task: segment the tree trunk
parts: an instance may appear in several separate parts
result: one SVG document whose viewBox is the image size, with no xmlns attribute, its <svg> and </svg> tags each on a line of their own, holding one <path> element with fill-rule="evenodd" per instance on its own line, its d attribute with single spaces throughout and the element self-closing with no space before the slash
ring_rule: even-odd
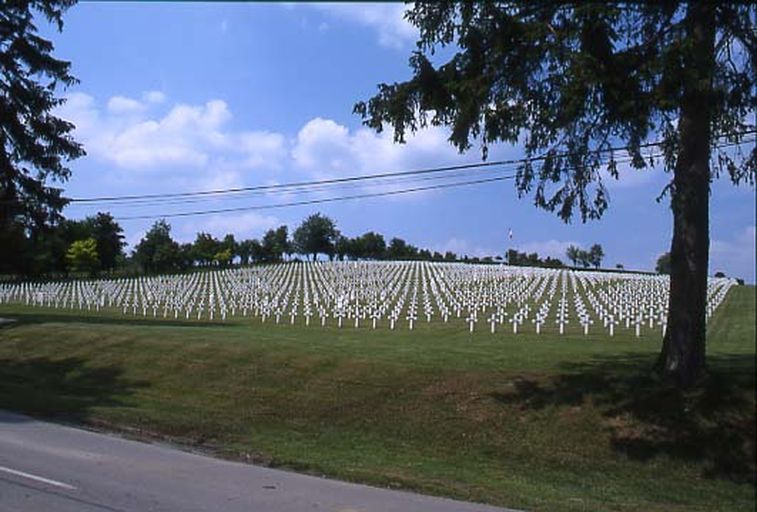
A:
<svg viewBox="0 0 757 512">
<path fill-rule="evenodd" d="M 688 42 L 692 46 L 684 59 L 684 79 L 678 128 L 680 145 L 674 172 L 671 202 L 674 225 L 670 255 L 671 261 L 669 307 L 666 333 L 658 363 L 659 370 L 674 380 L 680 387 L 689 388 L 696 384 L 705 372 L 706 323 L 705 319 L 709 249 L 709 198 L 710 188 L 711 96 L 714 59 L 714 5 L 703 2 L 690 4 L 686 21 Z"/>
</svg>

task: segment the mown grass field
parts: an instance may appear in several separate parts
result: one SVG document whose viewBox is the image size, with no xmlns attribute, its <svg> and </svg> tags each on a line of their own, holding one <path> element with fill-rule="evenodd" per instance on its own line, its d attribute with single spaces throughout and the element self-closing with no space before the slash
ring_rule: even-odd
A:
<svg viewBox="0 0 757 512">
<path fill-rule="evenodd" d="M 709 326 L 709 376 L 703 388 L 685 395 L 657 380 L 649 371 L 659 350 L 659 335 L 636 338 L 624 332 L 611 338 L 596 332 L 587 339 L 577 335 L 489 334 L 483 325 L 472 337 L 464 327 L 421 324 L 415 331 L 274 325 L 257 321 L 218 323 L 182 322 L 2 305 L 0 315 L 17 321 L 0 329 L 0 407 L 28 414 L 181 443 L 229 457 L 356 481 L 532 510 L 754 510 L 755 499 L 755 288 L 733 288 Z"/>
</svg>

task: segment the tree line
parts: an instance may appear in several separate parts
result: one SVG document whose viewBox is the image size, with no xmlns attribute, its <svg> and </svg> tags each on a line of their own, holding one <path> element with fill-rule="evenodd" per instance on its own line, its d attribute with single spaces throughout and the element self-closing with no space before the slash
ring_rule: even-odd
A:
<svg viewBox="0 0 757 512">
<path fill-rule="evenodd" d="M 290 235 L 288 226 L 284 225 L 270 229 L 259 239 L 236 240 L 233 234 L 228 234 L 222 239 L 217 239 L 208 233 L 200 232 L 193 243 L 180 244 L 171 238 L 171 226 L 163 220 L 156 221 L 151 228 L 133 250 L 130 262 L 133 268 L 148 273 L 155 273 L 187 270 L 194 267 L 227 266 L 234 264 L 274 263 L 301 258 L 315 261 L 321 257 L 331 260 L 395 260 L 458 261 L 474 263 L 492 263 L 503 260 L 500 256 L 470 257 L 466 255 L 460 256 L 450 250 L 443 253 L 418 247 L 398 237 L 393 237 L 387 242 L 384 235 L 370 230 L 356 237 L 348 237 L 337 228 L 335 221 L 319 213 L 308 216 Z"/>
<path fill-rule="evenodd" d="M 578 266 L 579 264 L 585 268 L 592 266 L 599 268 L 604 257 L 604 252 L 602 246 L 599 244 L 593 244 L 588 250 L 584 250 L 571 244 L 566 250 L 566 257 L 572 262 L 574 267 Z"/>
<path fill-rule="evenodd" d="M 451 251 L 441 252 L 418 247 L 397 236 L 388 240 L 380 233 L 369 231 L 354 237 L 347 236 L 338 229 L 334 220 L 320 213 L 308 216 L 292 232 L 284 225 L 269 229 L 260 238 L 238 240 L 233 233 L 219 239 L 207 232 L 198 232 L 193 242 L 181 243 L 173 238 L 171 225 L 163 219 L 156 221 L 127 255 L 124 231 L 110 213 L 101 212 L 81 220 L 64 219 L 44 229 L 20 237 L 15 248 L 16 259 L 6 261 L 0 273 L 28 276 L 83 274 L 90 275 L 121 273 L 129 274 L 179 272 L 197 268 L 268 263 L 305 259 L 352 260 L 412 260 L 481 263 L 506 263 L 510 265 L 555 268 L 566 267 L 560 259 L 509 249 L 504 257 L 497 255 L 480 257 L 457 254 Z M 576 250 L 581 254 L 590 254 L 591 258 L 578 256 L 574 263 L 589 261 L 598 268 L 603 255 L 600 245 L 596 244 L 588 251 Z"/>
</svg>

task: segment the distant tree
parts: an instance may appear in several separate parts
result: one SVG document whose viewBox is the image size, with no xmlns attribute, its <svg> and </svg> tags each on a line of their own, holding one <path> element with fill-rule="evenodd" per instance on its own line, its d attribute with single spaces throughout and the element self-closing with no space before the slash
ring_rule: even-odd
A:
<svg viewBox="0 0 757 512">
<path fill-rule="evenodd" d="M 457 260 L 457 256 L 454 252 L 450 251 L 446 251 L 444 255 L 444 260 L 447 261 L 455 261 Z"/>
<path fill-rule="evenodd" d="M 354 261 L 361 259 L 365 257 L 365 248 L 363 243 L 363 239 L 359 236 L 352 238 L 348 238 L 346 241 L 346 254 L 347 258 Z"/>
<path fill-rule="evenodd" d="M 590 247 L 588 254 L 588 260 L 594 267 L 598 269 L 601 265 L 604 256 L 603 247 L 599 244 L 595 244 Z"/>
<path fill-rule="evenodd" d="M 600 169 L 606 165 L 610 176 L 620 175 L 613 146 L 621 146 L 630 156 L 631 168 L 642 168 L 651 160 L 642 153 L 648 140 L 662 138 L 662 163 L 673 175 L 668 188 L 673 216 L 670 292 L 667 328 L 657 368 L 685 388 L 698 382 L 705 369 L 707 279 L 709 259 L 709 201 L 711 180 L 719 174 L 728 176 L 735 183 L 754 183 L 757 167 L 757 149 L 721 149 L 722 142 L 739 144 L 755 127 L 757 52 L 757 5 L 753 2 L 462 2 L 448 1 L 413 3 L 405 18 L 418 29 L 419 39 L 410 60 L 413 75 L 402 83 L 380 84 L 377 95 L 353 108 L 377 132 L 390 125 L 395 141 L 404 142 L 406 135 L 429 125 L 449 127 L 450 141 L 461 152 L 480 145 L 486 158 L 488 146 L 500 142 L 523 143 L 527 157 L 517 170 L 516 185 L 520 195 L 533 193 L 536 205 L 555 212 L 566 222 L 577 212 L 583 220 L 600 218 L 610 202 Z M 439 58 L 444 47 L 449 58 Z"/>
<path fill-rule="evenodd" d="M 620 263 L 619 263 L 615 265 L 616 269 L 620 269 L 620 270 L 624 269 L 624 265 Z"/>
<path fill-rule="evenodd" d="M 124 255 L 123 249 L 125 245 L 123 231 L 122 227 L 118 224 L 110 213 L 98 212 L 95 216 L 86 218 L 85 221 L 89 225 L 91 232 L 91 237 L 96 241 L 98 254 L 100 261 L 100 268 L 108 270 L 115 268 L 120 257 Z"/>
<path fill-rule="evenodd" d="M 577 262 L 585 268 L 589 268 L 592 264 L 591 257 L 589 252 L 582 249 L 578 249 L 577 254 Z"/>
<path fill-rule="evenodd" d="M 521 264 L 520 259 L 520 254 L 518 250 L 512 249 L 508 249 L 506 255 L 506 259 L 508 264 L 513 266 Z"/>
<path fill-rule="evenodd" d="M 70 136 L 75 126 L 55 115 L 55 110 L 66 100 L 58 95 L 61 86 L 66 87 L 76 84 L 77 80 L 70 73 L 70 62 L 56 59 L 52 54 L 55 45 L 39 35 L 35 19 L 38 14 L 61 32 L 63 25 L 63 13 L 76 2 L 72 0 L 0 1 L 0 108 L 0 271 L 22 271 L 29 263 L 23 248 L 36 252 L 37 239 L 43 229 L 61 220 L 60 212 L 67 203 L 60 188 L 50 186 L 49 181 L 65 181 L 71 175 L 66 163 L 85 154 L 83 148 Z"/>
<path fill-rule="evenodd" d="M 391 239 L 386 251 L 388 259 L 397 260 L 408 259 L 409 247 L 405 240 L 396 237 Z"/>
<path fill-rule="evenodd" d="M 237 248 L 237 254 L 240 258 L 240 264 L 245 265 L 249 264 L 252 256 L 253 248 L 252 249 L 253 240 L 249 240 L 238 241 Z"/>
<path fill-rule="evenodd" d="M 251 240 L 249 245 L 250 251 L 250 260 L 253 262 L 260 262 L 265 260 L 265 254 L 262 243 L 256 239 Z"/>
<path fill-rule="evenodd" d="M 277 262 L 282 261 L 284 254 L 288 254 L 292 251 L 288 235 L 288 229 L 285 224 L 275 229 L 271 229 L 266 232 L 262 241 L 262 260 L 269 262 Z"/>
<path fill-rule="evenodd" d="M 326 254 L 330 256 L 334 254 L 334 244 L 337 234 L 336 225 L 332 219 L 319 213 L 316 213 L 306 218 L 294 232 L 293 237 L 294 246 L 297 252 L 304 255 L 310 254 L 315 262 L 318 253 Z"/>
<path fill-rule="evenodd" d="M 227 251 L 231 256 L 228 258 L 227 265 L 231 263 L 234 257 L 238 256 L 239 245 L 236 240 L 233 234 L 227 234 L 221 242 L 220 245 L 220 251 Z"/>
<path fill-rule="evenodd" d="M 542 266 L 549 268 L 563 268 L 564 266 L 563 262 L 559 259 L 556 258 L 546 257 L 544 261 L 542 262 Z"/>
<path fill-rule="evenodd" d="M 193 245 L 190 243 L 185 243 L 179 245 L 177 260 L 177 264 L 176 265 L 179 270 L 186 270 L 194 266 L 195 263 Z"/>
<path fill-rule="evenodd" d="M 367 232 L 360 237 L 359 242 L 361 257 L 371 259 L 383 259 L 386 255 L 386 244 L 382 235 L 374 232 Z"/>
<path fill-rule="evenodd" d="M 671 257 L 669 251 L 659 256 L 657 260 L 655 269 L 657 273 L 662 274 L 670 274 L 671 268 Z"/>
<path fill-rule="evenodd" d="M 714 274 L 714 277 L 719 278 L 724 278 L 727 276 L 721 271 L 719 271 Z"/>
<path fill-rule="evenodd" d="M 216 265 L 221 266 L 227 266 L 231 264 L 233 258 L 233 254 L 230 248 L 226 248 L 220 250 L 214 255 L 213 260 Z"/>
<path fill-rule="evenodd" d="M 203 232 L 198 232 L 195 240 L 193 244 L 193 249 L 194 259 L 202 266 L 207 266 L 213 263 L 215 254 L 221 249 L 221 245 L 219 241 L 209 233 Z"/>
<path fill-rule="evenodd" d="M 574 267 L 576 267 L 580 257 L 581 250 L 577 247 L 571 244 L 566 250 L 566 256 L 572 263 Z"/>
<path fill-rule="evenodd" d="M 92 238 L 92 222 L 88 221 L 92 218 L 88 218 L 84 219 L 64 219 L 57 225 L 57 231 L 62 240 L 68 245 L 69 245 L 78 240 L 83 240 L 88 238 Z"/>
<path fill-rule="evenodd" d="M 340 261 L 344 260 L 345 256 L 347 256 L 350 251 L 350 239 L 342 234 L 337 232 L 334 242 L 334 253 L 337 259 Z"/>
<path fill-rule="evenodd" d="M 71 270 L 75 272 L 86 272 L 90 274 L 96 273 L 100 266 L 100 259 L 98 254 L 96 241 L 91 238 L 83 240 L 79 240 L 72 243 L 66 253 L 66 259 Z"/>
<path fill-rule="evenodd" d="M 124 241 L 123 230 L 110 213 L 99 212 L 95 215 L 80 220 L 70 219 L 64 219 L 57 223 L 37 231 L 35 243 L 37 262 L 35 271 L 49 272 L 55 270 L 61 270 L 68 267 L 65 257 L 66 252 L 73 242 L 91 238 L 95 240 L 99 257 L 98 269 L 109 270 L 115 268 L 125 256 L 123 249 L 125 245 Z"/>
<path fill-rule="evenodd" d="M 155 222 L 151 228 L 136 246 L 133 252 L 133 257 L 136 263 L 146 272 L 151 273 L 170 272 L 178 269 L 181 262 L 181 256 L 179 244 L 171 238 L 171 226 L 164 220 L 160 220 Z"/>
</svg>

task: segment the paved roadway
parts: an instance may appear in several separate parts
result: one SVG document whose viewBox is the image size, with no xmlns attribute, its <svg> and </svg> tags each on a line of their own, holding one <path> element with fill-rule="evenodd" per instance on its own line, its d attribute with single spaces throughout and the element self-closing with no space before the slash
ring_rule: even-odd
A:
<svg viewBox="0 0 757 512">
<path fill-rule="evenodd" d="M 144 443 L 40 421 L 0 410 L 0 511 L 112 512 L 117 511 L 211 511 L 298 512 L 302 511 L 375 512 L 495 512 L 503 509 L 342 482 L 211 458 L 158 445 Z"/>
</svg>

